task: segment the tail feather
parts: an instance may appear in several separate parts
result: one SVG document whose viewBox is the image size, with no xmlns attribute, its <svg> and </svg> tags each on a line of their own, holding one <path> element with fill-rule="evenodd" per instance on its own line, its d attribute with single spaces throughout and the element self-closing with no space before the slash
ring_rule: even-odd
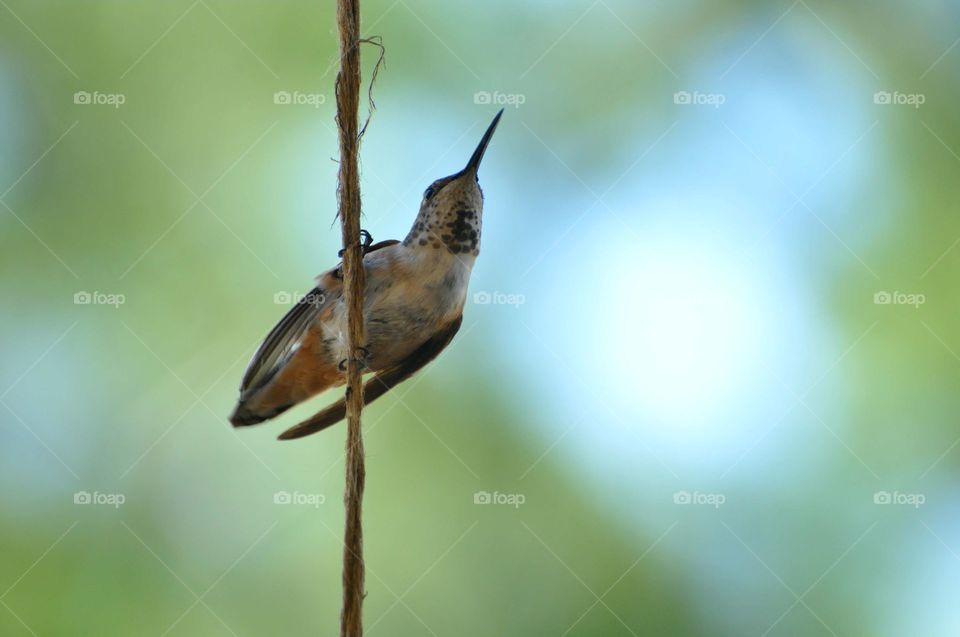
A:
<svg viewBox="0 0 960 637">
<path fill-rule="evenodd" d="M 274 417 L 286 411 L 296 403 L 283 404 L 266 413 L 252 409 L 247 405 L 245 401 L 240 401 L 229 418 L 230 423 L 235 427 L 249 426 L 261 423 Z"/>
<path fill-rule="evenodd" d="M 341 421 L 346 417 L 346 398 L 341 398 L 312 417 L 285 431 L 277 438 L 281 440 L 296 439 L 320 431 Z M 396 377 L 391 373 L 398 369 L 393 368 L 376 375 L 364 384 L 364 405 L 368 405 L 391 389 L 395 385 L 412 375 L 416 369 L 401 377 Z"/>
</svg>

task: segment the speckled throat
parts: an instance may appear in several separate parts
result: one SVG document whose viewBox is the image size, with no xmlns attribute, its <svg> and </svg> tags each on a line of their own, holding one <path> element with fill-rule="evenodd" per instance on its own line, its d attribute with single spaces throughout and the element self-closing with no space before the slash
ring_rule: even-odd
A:
<svg viewBox="0 0 960 637">
<path fill-rule="evenodd" d="M 454 254 L 469 254 L 475 256 L 479 255 L 479 249 L 481 230 L 481 211 L 465 201 L 456 201 L 453 206 L 428 206 L 419 213 L 409 233 L 403 242 L 405 246 L 431 247 L 436 249 L 445 248 Z"/>
</svg>

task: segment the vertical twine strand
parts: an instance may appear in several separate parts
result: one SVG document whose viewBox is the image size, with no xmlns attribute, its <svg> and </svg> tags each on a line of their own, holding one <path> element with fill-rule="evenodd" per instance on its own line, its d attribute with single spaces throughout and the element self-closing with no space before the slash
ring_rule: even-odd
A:
<svg viewBox="0 0 960 637">
<path fill-rule="evenodd" d="M 362 371 L 358 355 L 365 342 L 363 315 L 364 274 L 360 244 L 360 216 L 361 208 L 358 161 L 359 135 L 358 116 L 361 79 L 360 58 L 360 15 L 359 0 L 337 0 L 337 17 L 341 66 L 337 76 L 335 86 L 340 153 L 338 181 L 338 213 L 341 221 L 343 248 L 343 277 L 348 323 L 347 343 L 348 347 L 346 405 L 348 435 L 346 441 L 345 524 L 343 565 L 343 603 L 341 617 L 341 637 L 360 637 L 362 633 L 362 607 L 364 595 L 364 573 L 362 522 L 362 499 L 365 480 L 364 453 L 361 430 L 361 412 L 363 404 Z"/>
</svg>

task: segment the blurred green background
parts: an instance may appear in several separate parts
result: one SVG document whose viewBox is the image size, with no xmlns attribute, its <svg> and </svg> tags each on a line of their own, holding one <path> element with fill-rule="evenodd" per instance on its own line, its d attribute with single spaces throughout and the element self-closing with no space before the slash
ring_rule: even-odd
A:
<svg viewBox="0 0 960 637">
<path fill-rule="evenodd" d="M 960 427 L 958 298 L 960 151 L 960 9 L 956 2 L 509 2 L 473 3 L 363 0 L 364 34 L 383 36 L 387 63 L 374 90 L 378 108 L 362 148 L 365 224 L 376 239 L 403 238 L 429 181 L 460 169 L 497 107 L 507 111 L 480 172 L 486 195 L 483 243 L 460 336 L 425 372 L 364 412 L 368 456 L 366 624 L 370 635 L 952 636 L 960 633 Z M 332 2 L 0 0 L 0 491 L 0 635 L 335 635 L 339 614 L 344 427 L 282 444 L 274 436 L 325 401 L 303 405 L 274 423 L 234 432 L 225 421 L 252 350 L 298 294 L 337 259 L 332 81 L 337 60 Z M 367 78 L 377 52 L 367 48 Z"/>
</svg>

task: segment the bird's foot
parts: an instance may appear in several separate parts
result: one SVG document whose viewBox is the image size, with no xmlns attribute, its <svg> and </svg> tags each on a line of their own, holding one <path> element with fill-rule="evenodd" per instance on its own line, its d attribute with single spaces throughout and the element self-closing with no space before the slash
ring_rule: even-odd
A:
<svg viewBox="0 0 960 637">
<path fill-rule="evenodd" d="M 355 360 L 359 363 L 360 369 L 362 371 L 366 371 L 368 367 L 368 362 L 370 355 L 369 349 L 365 347 L 360 347 L 356 349 L 358 355 Z M 341 372 L 346 372 L 347 370 L 348 359 L 342 359 L 339 364 L 338 367 Z"/>
<path fill-rule="evenodd" d="M 360 229 L 361 245 L 361 255 L 365 255 L 367 251 L 371 246 L 373 242 L 372 235 L 365 229 Z M 338 257 L 342 258 L 345 252 L 345 249 L 341 249 L 338 253 Z"/>
</svg>

